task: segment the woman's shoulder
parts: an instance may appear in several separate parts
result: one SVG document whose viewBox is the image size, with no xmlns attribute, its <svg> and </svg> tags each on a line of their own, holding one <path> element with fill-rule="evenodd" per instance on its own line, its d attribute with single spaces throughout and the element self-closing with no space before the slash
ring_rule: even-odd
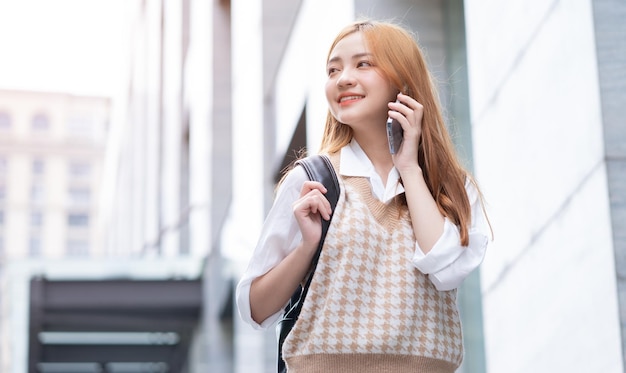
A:
<svg viewBox="0 0 626 373">
<path fill-rule="evenodd" d="M 295 189 L 299 192 L 301 188 L 303 183 L 308 180 L 307 174 L 303 168 L 299 166 L 295 165 L 295 161 L 290 168 L 284 172 L 283 176 L 280 181 L 278 186 L 277 193 L 277 197 L 282 194 L 286 190 L 291 190 Z"/>
</svg>

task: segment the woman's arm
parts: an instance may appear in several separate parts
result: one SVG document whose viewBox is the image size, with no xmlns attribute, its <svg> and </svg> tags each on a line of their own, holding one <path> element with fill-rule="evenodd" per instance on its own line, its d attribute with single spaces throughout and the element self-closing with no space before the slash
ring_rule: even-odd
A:
<svg viewBox="0 0 626 373">
<path fill-rule="evenodd" d="M 304 278 L 310 267 L 315 250 L 303 247 L 302 243 L 278 264 L 268 272 L 252 281 L 250 289 L 250 301 L 251 317 L 256 323 L 260 324 L 272 315 L 280 311 L 285 305 Z"/>
<path fill-rule="evenodd" d="M 330 219 L 330 204 L 324 195 L 326 188 L 320 182 L 307 181 L 303 183 L 299 198 L 292 204 L 292 210 L 302 236 L 302 240 L 297 247 L 266 273 L 253 280 L 250 286 L 250 311 L 252 320 L 259 324 L 282 309 L 297 287 L 302 281 L 310 268 L 312 259 L 319 244 L 321 233 L 321 219 Z"/>
<path fill-rule="evenodd" d="M 437 205 L 429 190 L 423 177 L 422 171 L 416 163 L 415 169 L 404 171 L 402 177 L 407 203 L 416 240 L 422 251 L 426 254 L 430 251 L 442 235 L 445 221 L 444 217 L 439 210 Z"/>
<path fill-rule="evenodd" d="M 464 279 L 482 263 L 490 238 L 490 228 L 478 192 L 472 183 L 468 180 L 465 186 L 471 208 L 471 223 L 469 227 L 469 246 L 461 246 L 459 228 L 446 218 L 444 222 L 443 233 L 428 253 L 421 249 L 418 242 L 416 246 L 412 260 L 413 265 L 428 276 L 437 289 L 442 291 L 454 289 L 461 285 Z"/>
<path fill-rule="evenodd" d="M 429 252 L 442 234 L 444 225 L 444 218 L 429 190 L 418 162 L 418 146 L 422 132 L 423 106 L 412 97 L 399 93 L 398 102 L 389 104 L 390 110 L 389 114 L 401 123 L 404 131 L 404 140 L 399 153 L 392 156 L 396 168 L 401 176 L 414 232 L 419 245 L 425 253 Z"/>
<path fill-rule="evenodd" d="M 284 179 L 278 188 L 273 204 L 266 217 L 253 252 L 239 281 L 236 290 L 236 300 L 237 308 L 242 319 L 256 329 L 264 329 L 274 324 L 281 314 L 278 309 L 275 314 L 268 318 L 262 323 L 258 323 L 252 319 L 250 297 L 251 283 L 256 279 L 269 271 L 276 266 L 294 250 L 302 240 L 300 230 L 292 211 L 293 202 L 299 198 L 301 185 L 309 178 L 302 167 L 295 167 Z"/>
<path fill-rule="evenodd" d="M 311 265 L 313 256 L 318 246 L 321 235 L 321 218 L 330 219 L 330 204 L 324 196 L 326 190 L 322 184 L 310 181 L 303 167 L 296 167 L 285 177 L 279 187 L 273 204 L 265 220 L 254 251 L 246 269 L 237 285 L 236 292 L 236 303 L 241 318 L 255 329 L 264 329 L 272 325 L 281 317 L 283 310 L 296 288 L 304 279 Z"/>
</svg>

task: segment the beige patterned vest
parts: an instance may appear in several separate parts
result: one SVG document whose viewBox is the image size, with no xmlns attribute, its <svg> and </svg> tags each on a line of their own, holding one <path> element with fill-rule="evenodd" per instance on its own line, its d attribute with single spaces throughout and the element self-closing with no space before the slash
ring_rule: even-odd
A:
<svg viewBox="0 0 626 373">
<path fill-rule="evenodd" d="M 299 319 L 285 342 L 283 351 L 290 373 L 315 372 L 388 372 L 453 373 L 461 363 L 463 351 L 461 327 L 456 302 L 456 290 L 443 292 L 437 291 L 427 277 L 416 269 L 410 262 L 415 246 L 415 240 L 407 208 L 394 201 L 386 205 L 373 197 L 368 179 L 360 177 L 340 177 L 341 193 L 312 282 Z M 337 154 L 331 158 L 337 170 L 340 161 Z"/>
</svg>

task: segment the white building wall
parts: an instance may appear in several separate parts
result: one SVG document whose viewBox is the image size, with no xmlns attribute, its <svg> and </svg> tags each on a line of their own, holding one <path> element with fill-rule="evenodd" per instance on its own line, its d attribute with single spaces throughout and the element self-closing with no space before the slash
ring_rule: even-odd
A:
<svg viewBox="0 0 626 373">
<path fill-rule="evenodd" d="M 142 244 L 143 252 L 152 255 L 158 255 L 160 250 L 159 235 L 161 226 L 162 210 L 160 196 L 161 184 L 161 164 L 163 137 L 162 139 L 163 118 L 162 114 L 163 104 L 162 98 L 163 90 L 163 55 L 164 57 L 162 34 L 163 21 L 162 20 L 164 7 L 161 1 L 144 2 L 145 15 L 146 51 L 146 65 L 138 67 L 146 70 L 145 93 L 145 106 L 140 108 L 146 110 L 142 112 L 143 130 L 139 135 L 145 138 L 144 162 L 138 166 L 145 169 L 144 179 L 140 181 L 143 187 L 137 196 L 145 201 L 142 206 L 143 218 Z"/>
<path fill-rule="evenodd" d="M 254 245 L 254 237 L 259 234 L 264 215 L 263 204 L 263 142 L 261 141 L 263 128 L 263 108 L 261 36 L 261 0 L 255 1 L 232 1 L 232 56 L 233 60 L 232 73 L 232 100 L 234 108 L 232 112 L 233 139 L 233 198 L 228 218 L 222 233 L 222 246 L 226 249 L 223 254 L 234 261 L 234 276 L 238 277 L 245 267 L 245 262 L 249 256 Z M 264 372 L 263 334 L 255 332 L 237 317 L 234 321 L 234 359 L 235 373 L 249 373 Z"/>
<path fill-rule="evenodd" d="M 541 2 L 516 0 L 509 2 L 465 0 L 465 6 L 475 169 L 487 200 L 496 239 L 482 266 L 482 278 L 487 368 L 489 372 L 622 372 L 615 274 L 606 173 L 591 3 L 586 0 Z"/>
<path fill-rule="evenodd" d="M 213 13 L 214 9 L 211 3 L 200 0 L 190 0 L 191 11 L 190 18 L 190 42 L 188 54 L 186 61 L 184 83 L 186 88 L 184 106 L 188 109 L 190 133 L 189 144 L 189 238 L 189 253 L 197 258 L 206 255 L 210 247 L 211 237 L 211 193 L 212 169 L 210 160 L 213 152 L 211 141 L 213 91 L 212 82 L 213 60 Z"/>
<path fill-rule="evenodd" d="M 182 123 L 182 73 L 182 45 L 183 19 L 182 14 L 183 3 L 179 0 L 168 0 L 163 2 L 164 12 L 167 16 L 164 26 L 163 57 L 163 70 L 162 129 L 161 133 L 162 141 L 160 154 L 162 161 L 160 180 L 161 230 L 159 239 L 161 246 L 160 250 L 163 256 L 171 257 L 177 256 L 180 251 L 180 227 L 187 218 L 181 210 L 180 196 L 181 192 L 181 145 L 183 138 L 181 131 Z"/>
</svg>

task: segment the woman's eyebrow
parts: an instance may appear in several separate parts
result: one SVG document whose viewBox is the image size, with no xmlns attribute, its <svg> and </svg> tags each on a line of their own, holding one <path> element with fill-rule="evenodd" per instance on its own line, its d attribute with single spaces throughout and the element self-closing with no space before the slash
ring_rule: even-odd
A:
<svg viewBox="0 0 626 373">
<path fill-rule="evenodd" d="M 372 55 L 372 54 L 368 52 L 363 52 L 365 53 L 358 53 L 352 56 L 351 58 L 352 60 L 356 60 L 365 57 L 371 57 Z M 339 61 L 341 58 L 338 56 L 337 56 L 330 58 L 327 63 L 331 63 Z"/>
</svg>

